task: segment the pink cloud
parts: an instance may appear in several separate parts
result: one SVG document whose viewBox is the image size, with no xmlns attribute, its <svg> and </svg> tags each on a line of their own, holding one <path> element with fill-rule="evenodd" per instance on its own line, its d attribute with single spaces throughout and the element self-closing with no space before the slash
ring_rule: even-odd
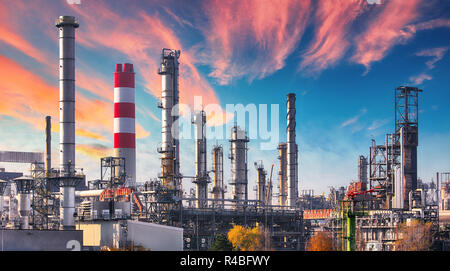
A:
<svg viewBox="0 0 450 271">
<path fill-rule="evenodd" d="M 319 1 L 314 22 L 317 26 L 315 32 L 315 36 L 312 43 L 303 55 L 303 60 L 300 65 L 301 70 L 309 74 L 315 74 L 331 66 L 341 59 L 348 48 L 350 44 L 349 39 L 349 28 L 355 19 L 363 10 L 367 3 L 365 0 L 341 0 L 337 1 Z"/>
<path fill-rule="evenodd" d="M 423 56 L 432 57 L 432 59 L 426 62 L 426 66 L 427 65 L 429 69 L 433 69 L 435 63 L 442 59 L 448 49 L 448 47 L 437 47 L 439 48 L 435 48 L 423 50 L 416 53 L 417 56 Z"/>
<path fill-rule="evenodd" d="M 356 51 L 352 57 L 351 60 L 366 67 L 366 73 L 370 68 L 371 63 L 378 61 L 385 57 L 391 47 L 398 43 L 403 42 L 412 36 L 411 32 L 405 30 L 405 27 L 412 23 L 418 17 L 421 0 L 409 0 L 407 1 L 387 1 L 381 5 L 377 5 L 374 7 L 382 9 L 377 17 L 369 23 L 367 30 L 359 35 L 355 37 L 356 45 Z"/>
<path fill-rule="evenodd" d="M 249 76 L 250 80 L 267 76 L 284 67 L 286 59 L 293 51 L 299 43 L 306 27 L 311 9 L 311 1 L 293 1 L 289 0 L 281 1 L 261 1 L 257 0 L 243 1 L 222 1 L 205 2 L 204 8 L 208 21 L 202 30 L 206 40 L 205 48 L 200 48 L 199 58 L 202 63 L 210 65 L 212 69 L 210 76 L 216 79 L 219 84 L 229 84 L 233 78 Z"/>
<path fill-rule="evenodd" d="M 450 27 L 450 19 L 442 18 L 438 18 L 440 19 L 435 19 L 428 21 L 410 25 L 406 27 L 407 31 L 413 34 L 421 30 L 427 30 L 436 28 L 441 27 Z"/>
<path fill-rule="evenodd" d="M 413 84 L 418 85 L 422 84 L 423 82 L 427 80 L 431 80 L 433 78 L 429 75 L 424 73 L 414 76 L 411 76 L 409 79 Z"/>
<path fill-rule="evenodd" d="M 137 80 L 143 80 L 147 91 L 158 98 L 161 94 L 161 78 L 157 73 L 162 48 L 181 49 L 180 66 L 180 102 L 185 104 L 192 105 L 194 96 L 202 96 L 204 104 L 220 104 L 216 93 L 195 67 L 195 57 L 187 50 L 183 46 L 175 32 L 156 15 L 149 14 L 142 10 L 133 10 L 135 17 L 123 16 L 114 11 L 104 2 L 96 2 L 95 7 L 89 2 L 79 6 L 75 5 L 71 7 L 79 16 L 84 30 L 79 32 L 78 41 L 86 47 L 111 49 L 124 55 L 134 64 L 137 71 Z M 97 35 L 100 31 L 103 35 Z"/>
</svg>

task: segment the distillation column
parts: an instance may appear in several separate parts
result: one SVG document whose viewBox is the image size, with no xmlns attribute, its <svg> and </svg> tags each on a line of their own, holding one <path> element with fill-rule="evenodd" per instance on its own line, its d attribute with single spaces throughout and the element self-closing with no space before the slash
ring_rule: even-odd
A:
<svg viewBox="0 0 450 271">
<path fill-rule="evenodd" d="M 213 199 L 222 200 L 224 199 L 224 194 L 225 192 L 223 179 L 224 181 L 223 174 L 223 150 L 222 146 L 217 146 L 217 145 L 213 147 L 212 154 L 212 158 L 213 162 L 212 166 L 213 178 L 213 186 L 212 193 Z M 223 200 L 219 205 L 219 203 L 215 201 L 213 205 L 223 208 Z"/>
<path fill-rule="evenodd" d="M 116 64 L 116 70 L 114 74 L 114 157 L 125 157 L 125 169 L 127 186 L 134 187 L 136 183 L 136 146 L 135 123 L 135 74 L 133 68 L 133 64 L 125 63 L 122 71 L 122 64 Z"/>
<path fill-rule="evenodd" d="M 59 75 L 60 97 L 60 173 L 59 183 L 62 199 L 60 202 L 60 223 L 62 229 L 73 229 L 75 226 L 74 212 L 75 214 L 75 187 L 80 178 L 75 176 L 75 29 L 80 26 L 74 16 L 60 16 L 56 21 L 56 26 L 59 31 Z"/>
<path fill-rule="evenodd" d="M 298 196 L 298 151 L 296 141 L 296 122 L 295 117 L 296 113 L 295 102 L 296 98 L 294 93 L 287 94 L 287 167 L 288 189 L 288 205 L 292 208 L 296 208 L 296 203 Z"/>
<path fill-rule="evenodd" d="M 363 183 L 367 183 L 367 169 L 368 163 L 367 158 L 361 155 L 360 155 L 358 159 L 358 181 Z"/>
<path fill-rule="evenodd" d="M 260 163 L 255 163 L 255 165 L 257 172 L 257 193 L 256 197 L 259 202 L 260 206 L 265 206 L 266 204 L 267 197 L 265 196 L 267 195 L 266 190 L 266 177 L 267 173 L 264 169 L 264 167 L 262 161 L 258 162 Z"/>
<path fill-rule="evenodd" d="M 179 107 L 178 109 L 179 97 L 178 81 L 179 67 L 178 59 L 180 55 L 180 50 L 162 49 L 162 51 L 161 62 L 161 66 L 158 73 L 162 76 L 162 94 L 159 106 L 162 110 L 162 144 L 158 151 L 161 155 L 161 170 L 162 168 L 161 178 L 165 187 L 175 191 L 175 196 L 179 196 L 181 187 L 181 180 L 179 164 L 179 143 L 178 136 L 179 130 L 178 123 Z"/>
<path fill-rule="evenodd" d="M 196 176 L 193 182 L 196 184 L 197 202 L 197 208 L 203 208 L 207 207 L 207 194 L 208 190 L 207 188 L 209 180 L 208 179 L 206 158 L 206 137 L 205 132 L 206 118 L 206 113 L 202 110 L 195 115 L 192 122 L 195 127 L 196 149 Z"/>
<path fill-rule="evenodd" d="M 287 144 L 285 143 L 280 143 L 278 146 L 279 156 L 278 154 L 279 164 L 279 171 L 278 175 L 279 179 L 279 202 L 278 202 L 280 206 L 287 206 L 288 185 L 287 180 Z"/>
<path fill-rule="evenodd" d="M 233 199 L 238 200 L 232 204 L 235 210 L 239 205 L 245 207 L 247 203 L 248 198 L 247 159 L 247 143 L 250 141 L 246 135 L 245 131 L 241 130 L 237 125 L 233 125 L 231 133 L 232 132 L 230 141 L 231 145 L 231 150 L 230 154 L 232 174 L 232 180 L 231 185 L 234 185 Z"/>
</svg>

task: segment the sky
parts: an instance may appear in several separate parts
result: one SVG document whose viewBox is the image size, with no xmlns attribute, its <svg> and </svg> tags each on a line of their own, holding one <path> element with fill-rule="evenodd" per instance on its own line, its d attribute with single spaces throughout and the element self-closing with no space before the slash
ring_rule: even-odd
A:
<svg viewBox="0 0 450 271">
<path fill-rule="evenodd" d="M 137 182 L 154 179 L 160 171 L 159 155 L 156 150 L 161 141 L 161 112 L 157 105 L 161 95 L 161 78 L 157 73 L 162 48 L 180 49 L 180 102 L 193 108 L 195 96 L 201 96 L 204 106 L 217 103 L 223 110 L 229 104 L 278 106 L 278 110 L 269 110 L 279 130 L 279 142 L 286 141 L 286 93 L 296 93 L 296 130 L 299 153 L 299 190 L 313 189 L 316 194 L 327 193 L 330 187 L 345 186 L 357 178 L 357 163 L 359 154 L 367 156 L 372 138 L 382 145 L 386 133 L 392 133 L 394 128 L 394 88 L 404 85 L 420 88 L 419 113 L 418 176 L 428 182 L 439 172 L 450 171 L 450 127 L 448 102 L 450 98 L 450 0 L 325 0 L 241 1 L 109 0 L 41 0 L 25 1 L 0 1 L 0 150 L 19 151 L 43 151 L 45 140 L 44 132 L 45 116 L 52 115 L 52 155 L 54 168 L 58 165 L 59 122 L 58 55 L 57 28 L 53 25 L 59 15 L 75 15 L 80 25 L 76 32 L 76 163 L 90 180 L 100 178 L 100 157 L 113 155 L 113 75 L 116 63 L 134 63 L 136 76 Z M 255 198 L 256 170 L 252 163 L 262 161 L 268 173 L 273 163 L 274 193 L 278 192 L 278 162 L 276 149 L 263 149 L 261 144 L 267 139 L 259 137 L 248 142 L 249 198 Z M 196 151 L 193 140 L 181 139 L 181 173 L 193 177 L 196 168 L 191 155 Z M 230 181 L 229 143 L 226 139 L 208 140 L 208 162 L 213 144 L 220 144 L 224 146 L 226 184 Z M 208 119 L 209 127 L 225 127 L 232 122 L 231 111 L 224 120 Z M 28 170 L 29 165 L 0 163 L 8 171 Z M 250 133 L 260 127 L 248 118 L 246 123 L 239 123 Z M 190 179 L 185 179 L 182 184 L 186 193 L 193 185 Z"/>
</svg>

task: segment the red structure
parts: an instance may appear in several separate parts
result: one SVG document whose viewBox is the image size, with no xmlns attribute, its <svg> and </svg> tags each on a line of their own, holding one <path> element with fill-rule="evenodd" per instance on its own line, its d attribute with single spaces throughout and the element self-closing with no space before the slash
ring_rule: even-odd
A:
<svg viewBox="0 0 450 271">
<path fill-rule="evenodd" d="M 135 124 L 135 74 L 133 70 L 133 64 L 125 63 L 122 71 L 122 64 L 116 64 L 116 71 L 114 74 L 114 155 L 117 157 L 121 157 L 125 158 L 126 184 L 131 187 L 135 186 L 136 180 L 136 147 Z"/>
</svg>

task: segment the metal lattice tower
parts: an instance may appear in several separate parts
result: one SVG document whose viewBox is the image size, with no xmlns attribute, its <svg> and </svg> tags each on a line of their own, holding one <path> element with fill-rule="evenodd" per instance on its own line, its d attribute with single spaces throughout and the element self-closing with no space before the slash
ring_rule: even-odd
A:
<svg viewBox="0 0 450 271">
<path fill-rule="evenodd" d="M 418 135 L 419 112 L 418 109 L 418 95 L 422 90 L 414 87 L 400 86 L 395 89 L 395 139 L 400 149 L 400 161 L 403 180 L 404 196 L 404 207 L 409 208 L 409 194 L 417 188 L 417 157 Z"/>
</svg>

